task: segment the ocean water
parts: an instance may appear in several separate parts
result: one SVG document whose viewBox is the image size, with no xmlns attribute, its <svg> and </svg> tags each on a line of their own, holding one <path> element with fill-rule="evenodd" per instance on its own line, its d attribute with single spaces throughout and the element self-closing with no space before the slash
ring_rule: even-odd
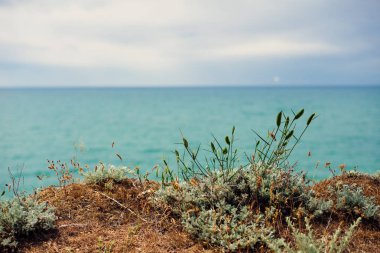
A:
<svg viewBox="0 0 380 253">
<path fill-rule="evenodd" d="M 291 158 L 292 163 L 297 161 L 297 170 L 306 171 L 310 177 L 317 179 L 328 177 L 331 173 L 322 165 L 326 162 L 331 162 L 333 169 L 343 162 L 348 168 L 370 173 L 380 171 L 380 87 L 362 87 L 262 88 L 237 88 L 136 88 L 114 89 L 0 89 L 0 186 L 9 181 L 8 168 L 16 171 L 22 168 L 25 188 L 30 189 L 41 185 L 55 183 L 55 178 L 49 174 L 47 159 L 67 161 L 76 156 L 82 164 L 93 166 L 100 161 L 117 165 L 123 164 L 132 168 L 138 166 L 143 171 L 149 171 L 165 157 L 175 168 L 174 155 L 170 152 L 179 147 L 177 143 L 181 140 L 180 130 L 189 139 L 191 144 L 203 143 L 206 149 L 211 139 L 211 133 L 218 137 L 222 138 L 231 131 L 232 126 L 236 126 L 237 145 L 243 158 L 243 152 L 252 153 L 256 138 L 252 129 L 264 134 L 274 126 L 277 113 L 281 110 L 288 112 L 305 108 L 305 114 L 302 124 L 306 121 L 306 115 L 316 112 L 319 116 L 312 124 Z M 40 181 L 36 175 L 48 175 L 47 179 Z M 123 156 L 123 161 L 118 160 L 115 152 Z M 115 141 L 115 148 L 110 146 Z M 320 166 L 316 168 L 318 161 Z"/>
</svg>

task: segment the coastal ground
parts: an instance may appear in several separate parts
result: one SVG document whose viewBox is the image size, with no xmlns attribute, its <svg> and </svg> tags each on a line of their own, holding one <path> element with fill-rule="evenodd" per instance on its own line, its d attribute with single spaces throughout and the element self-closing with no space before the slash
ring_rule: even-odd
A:
<svg viewBox="0 0 380 253">
<path fill-rule="evenodd" d="M 60 189 L 52 187 L 47 188 L 39 193 L 40 198 L 56 207 L 57 223 L 57 230 L 43 234 L 39 234 L 30 239 L 21 242 L 20 252 L 162 252 L 218 252 L 219 249 L 196 241 L 183 231 L 180 222 L 171 215 L 170 210 L 162 210 L 151 205 L 149 198 L 159 186 L 156 182 L 149 182 L 142 184 L 132 179 L 127 179 L 121 183 L 106 187 L 97 185 L 72 184 Z M 316 183 L 313 188 L 321 198 L 329 198 L 328 186 L 339 184 L 355 184 L 363 189 L 365 195 L 375 197 L 376 203 L 380 206 L 380 179 L 364 175 L 351 176 L 341 175 Z M 376 252 L 380 247 L 380 225 L 375 223 L 362 222 L 356 230 L 349 247 L 348 252 Z M 318 236 L 334 233 L 339 226 L 346 228 L 351 224 L 352 218 L 342 214 L 334 216 L 321 220 L 313 220 L 312 225 Z M 280 233 L 286 238 L 289 231 L 285 229 Z M 267 250 L 263 248 L 258 250 L 264 252 Z"/>
</svg>

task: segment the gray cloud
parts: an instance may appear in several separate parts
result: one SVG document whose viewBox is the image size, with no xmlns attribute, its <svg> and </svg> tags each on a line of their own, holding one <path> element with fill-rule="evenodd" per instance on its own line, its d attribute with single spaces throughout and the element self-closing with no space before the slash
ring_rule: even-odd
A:
<svg viewBox="0 0 380 253">
<path fill-rule="evenodd" d="M 241 0 L 237 1 L 166 0 L 158 1 L 148 0 L 130 1 L 76 0 L 64 1 L 30 0 L 26 1 L 0 1 L 0 86 L 27 85 L 53 86 L 78 85 L 128 85 L 253 84 L 271 84 L 276 76 L 285 84 L 329 84 L 333 83 L 352 84 L 356 83 L 375 84 L 380 83 L 380 53 L 378 47 L 380 40 L 380 19 L 377 14 L 380 10 L 380 5 L 375 1 L 359 2 L 355 1 L 319 0 L 312 1 L 290 0 L 256 1 Z"/>
</svg>

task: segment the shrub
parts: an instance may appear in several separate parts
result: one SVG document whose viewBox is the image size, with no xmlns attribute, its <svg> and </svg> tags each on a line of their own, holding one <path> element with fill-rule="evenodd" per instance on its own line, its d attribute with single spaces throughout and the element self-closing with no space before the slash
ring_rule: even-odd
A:
<svg viewBox="0 0 380 253">
<path fill-rule="evenodd" d="M 379 214 L 380 206 L 376 205 L 374 197 L 367 197 L 365 196 L 361 187 L 357 187 L 350 185 L 339 185 L 334 187 L 330 187 L 330 192 L 332 192 L 336 199 L 336 208 L 341 211 L 368 219 L 373 218 L 378 218 Z"/>
<path fill-rule="evenodd" d="M 306 194 L 308 181 L 303 174 L 299 174 L 275 168 L 269 168 L 264 165 L 259 165 L 255 164 L 243 169 L 236 169 L 233 177 L 226 183 L 218 173 L 213 177 L 206 177 L 200 180 L 194 178 L 188 182 L 174 182 L 166 187 L 158 191 L 156 195 L 156 200 L 166 202 L 177 213 L 196 207 L 199 208 L 213 208 L 216 203 L 222 202 L 229 205 L 236 206 L 242 206 L 246 205 L 258 207 L 261 211 L 268 207 L 273 206 L 281 210 L 285 214 L 289 214 L 291 210 L 308 202 L 310 196 Z"/>
<path fill-rule="evenodd" d="M 107 167 L 103 164 L 98 165 L 100 166 L 96 166 L 94 170 L 85 172 L 82 172 L 85 182 L 91 184 L 96 184 L 105 183 L 108 181 L 120 182 L 128 177 L 128 175 L 133 174 L 134 174 L 134 172 L 126 167 L 122 166 L 121 167 L 117 167 L 113 165 L 108 165 Z"/>
<path fill-rule="evenodd" d="M 332 200 L 326 200 L 313 196 L 315 195 L 313 191 L 309 191 L 309 192 L 304 193 L 308 195 L 308 200 L 306 204 L 306 209 L 313 214 L 314 217 L 319 217 L 323 215 L 332 211 L 334 203 Z"/>
<path fill-rule="evenodd" d="M 19 238 L 38 232 L 53 229 L 56 218 L 53 207 L 48 206 L 46 202 L 39 202 L 35 196 L 29 196 L 27 197 L 18 197 L 11 200 L 5 200 L 0 203 L 0 239 L 1 243 L 0 248 L 16 248 Z"/>
<path fill-rule="evenodd" d="M 274 239 L 273 234 L 280 231 L 286 218 L 289 227 L 293 230 L 298 252 L 341 252 L 346 248 L 353 231 L 359 222 L 355 222 L 344 236 L 340 238 L 340 229 L 335 233 L 329 243 L 325 244 L 314 238 L 308 219 L 306 223 L 308 233 L 304 234 L 295 229 L 289 217 L 311 216 L 316 217 L 332 212 L 335 204 L 332 200 L 324 200 L 317 197 L 304 173 L 296 173 L 289 164 L 288 159 L 293 150 L 300 140 L 312 121 L 316 118 L 315 113 L 310 116 L 300 134 L 296 136 L 295 122 L 303 115 L 304 111 L 300 110 L 292 119 L 281 112 L 277 116 L 275 129 L 264 138 L 258 134 L 259 140 L 256 144 L 254 154 L 247 165 L 236 166 L 237 162 L 237 150 L 233 148 L 235 127 L 230 136 L 226 136 L 222 142 L 213 136 L 209 151 L 211 155 L 202 162 L 199 158 L 201 146 L 193 149 L 187 139 L 182 136 L 182 143 L 184 150 L 182 154 L 177 150 L 174 151 L 178 166 L 178 176 L 170 169 L 168 163 L 164 160 L 164 169 L 162 173 L 162 189 L 156 192 L 153 200 L 164 208 L 170 208 L 175 216 L 180 218 L 185 229 L 194 237 L 213 245 L 220 246 L 229 251 L 249 250 L 260 244 L 266 244 L 279 253 L 284 249 L 289 252 L 296 252 L 282 239 Z M 371 201 L 362 198 L 362 203 L 358 203 L 356 199 L 360 194 L 356 192 L 345 191 L 337 193 L 339 201 L 345 199 L 345 204 L 361 206 L 364 214 L 368 216 L 378 210 L 371 205 Z M 338 206 L 345 206 L 338 201 Z M 339 194 L 347 196 L 342 198 Z"/>
<path fill-rule="evenodd" d="M 320 239 L 315 237 L 312 230 L 308 218 L 305 219 L 307 233 L 303 233 L 298 230 L 290 220 L 289 216 L 286 220 L 289 227 L 295 240 L 295 244 L 293 247 L 282 238 L 280 239 L 266 239 L 266 242 L 269 248 L 273 250 L 276 253 L 280 253 L 284 252 L 291 253 L 305 252 L 310 253 L 341 253 L 347 248 L 350 241 L 352 237 L 353 232 L 360 222 L 360 218 L 355 221 L 350 227 L 345 234 L 342 235 L 341 228 L 338 228 L 331 238 L 324 237 Z"/>
<path fill-rule="evenodd" d="M 163 203 L 171 208 L 174 215 L 180 218 L 185 229 L 195 237 L 211 244 L 222 246 L 229 250 L 238 250 L 252 248 L 264 238 L 274 231 L 275 224 L 281 224 L 285 217 L 296 215 L 300 209 L 315 215 L 320 215 L 331 210 L 332 205 L 330 201 L 324 201 L 316 198 L 313 192 L 309 190 L 308 181 L 304 174 L 296 173 L 290 170 L 270 168 L 262 164 L 254 164 L 246 168 L 238 170 L 227 183 L 219 176 L 202 178 L 202 180 L 193 179 L 188 182 L 174 182 L 156 192 L 155 203 Z"/>
<path fill-rule="evenodd" d="M 164 160 L 164 168 L 161 175 L 163 188 L 157 192 L 153 200 L 158 204 L 170 207 L 174 215 L 181 219 L 185 229 L 196 238 L 211 244 L 221 246 L 227 250 L 234 251 L 254 248 L 256 244 L 263 242 L 263 238 L 271 237 L 275 223 L 282 223 L 283 218 L 290 215 L 297 211 L 310 205 L 313 194 L 308 188 L 309 181 L 303 173 L 295 173 L 286 161 L 293 150 L 316 115 L 311 115 L 300 135 L 295 136 L 295 123 L 303 114 L 303 109 L 291 119 L 281 112 L 277 116 L 275 129 L 266 139 L 258 135 L 260 139 L 256 144 L 255 152 L 246 165 L 236 166 L 238 159 L 237 151 L 234 147 L 234 139 L 235 127 L 232 128 L 231 136 L 226 136 L 222 142 L 214 137 L 210 144 L 210 156 L 205 158 L 203 162 L 199 159 L 201 147 L 192 148 L 188 140 L 182 136 L 182 143 L 184 150 L 181 155 L 178 150 L 174 150 L 178 167 L 178 176 L 169 168 L 168 163 Z M 314 205 L 314 209 L 318 210 L 323 207 Z"/>
<path fill-rule="evenodd" d="M 184 212 L 182 218 L 184 228 L 195 237 L 201 240 L 206 241 L 214 245 L 221 246 L 230 251 L 235 251 L 239 249 L 252 249 L 265 238 L 271 237 L 272 229 L 266 227 L 262 215 L 255 215 L 245 206 L 241 208 L 237 208 L 233 206 L 224 204 L 223 202 L 216 204 L 216 209 L 207 209 L 203 208 L 196 212 Z"/>
</svg>

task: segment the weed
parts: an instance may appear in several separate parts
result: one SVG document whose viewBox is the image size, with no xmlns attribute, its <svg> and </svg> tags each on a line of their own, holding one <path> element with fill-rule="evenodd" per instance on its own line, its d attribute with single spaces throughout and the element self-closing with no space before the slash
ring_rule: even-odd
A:
<svg viewBox="0 0 380 253">
<path fill-rule="evenodd" d="M 307 233 L 303 233 L 298 230 L 290 220 L 289 216 L 286 220 L 288 225 L 292 232 L 293 236 L 295 240 L 295 244 L 296 245 L 292 246 L 283 239 L 274 239 L 270 238 L 266 240 L 267 246 L 271 249 L 276 253 L 280 253 L 284 252 L 291 253 L 301 252 L 314 253 L 340 253 L 344 251 L 348 246 L 353 234 L 354 229 L 358 226 L 360 222 L 360 218 L 356 220 L 344 234 L 342 233 L 341 228 L 338 228 L 331 238 L 323 237 L 325 238 L 317 238 L 315 237 L 311 228 L 309 220 L 305 218 L 306 230 Z"/>
<path fill-rule="evenodd" d="M 73 173 L 74 171 L 69 167 L 67 163 L 64 163 L 59 160 L 57 161 L 53 161 L 47 160 L 48 164 L 49 164 L 48 167 L 51 171 L 53 171 L 58 181 L 59 185 L 59 187 L 63 188 L 67 185 L 74 182 Z M 75 162 L 71 161 L 72 164 Z"/>
<path fill-rule="evenodd" d="M 112 253 L 113 251 L 113 249 L 115 242 L 113 241 L 107 243 L 103 241 L 102 237 L 99 237 L 98 240 L 98 252 L 101 253 Z"/>
<path fill-rule="evenodd" d="M 223 142 L 218 140 L 214 135 L 210 145 L 211 150 L 207 150 L 212 155 L 208 158 L 205 158 L 204 162 L 200 162 L 199 158 L 200 145 L 193 149 L 186 138 L 182 134 L 182 142 L 184 150 L 181 156 L 178 150 L 173 151 L 176 155 L 177 165 L 182 177 L 185 181 L 189 181 L 191 178 L 198 177 L 210 177 L 221 176 L 224 181 L 228 181 L 233 176 L 234 172 L 235 164 L 237 160 L 237 149 L 234 149 L 235 131 L 235 127 L 233 127 L 230 136 L 226 136 Z M 165 164 L 167 166 L 166 161 Z"/>
<path fill-rule="evenodd" d="M 304 109 L 302 109 L 297 113 L 293 113 L 292 117 L 287 116 L 284 112 L 279 112 L 276 118 L 276 127 L 272 131 L 268 131 L 267 137 L 263 137 L 255 131 L 254 132 L 260 139 L 256 142 L 255 151 L 251 161 L 249 162 L 253 163 L 254 161 L 262 163 L 272 167 L 279 167 L 285 164 L 292 153 L 294 149 L 299 143 L 304 134 L 314 119 L 318 118 L 315 113 L 311 114 L 307 120 L 306 123 L 298 136 L 296 136 L 296 124 L 301 117 L 302 117 L 304 113 Z"/>
</svg>

